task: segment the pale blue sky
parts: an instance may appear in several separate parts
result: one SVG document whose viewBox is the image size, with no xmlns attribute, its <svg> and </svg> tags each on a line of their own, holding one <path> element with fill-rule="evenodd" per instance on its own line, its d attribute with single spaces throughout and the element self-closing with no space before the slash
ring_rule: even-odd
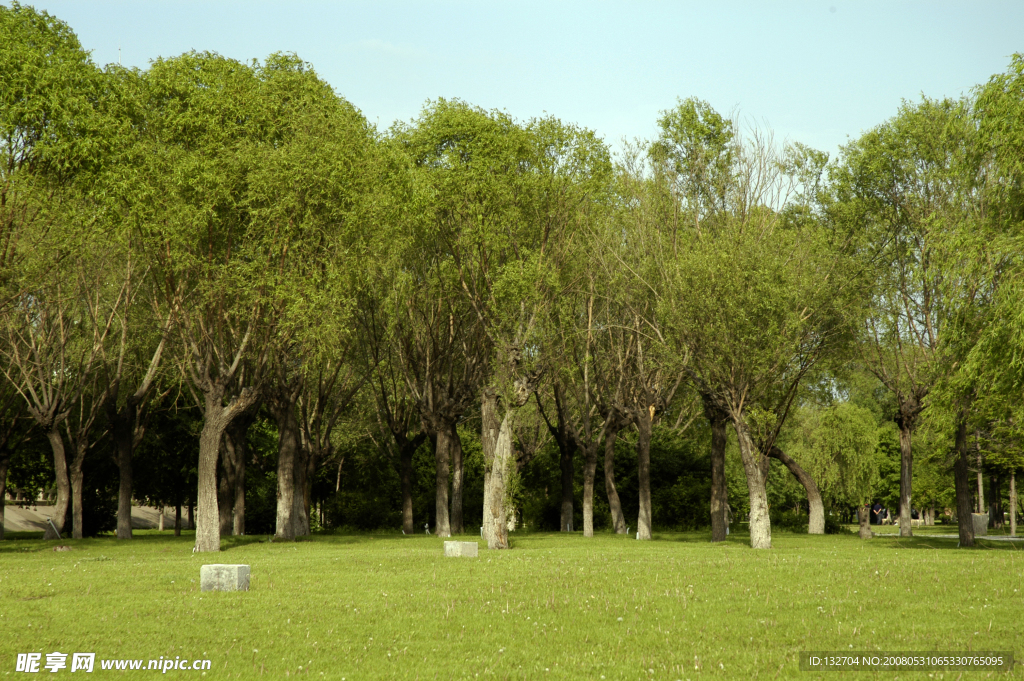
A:
<svg viewBox="0 0 1024 681">
<path fill-rule="evenodd" d="M 956 2 L 830 0 L 797 2 L 398 2 L 238 1 L 42 0 L 33 4 L 68 22 L 99 64 L 117 61 L 144 68 L 156 56 L 172 56 L 191 49 L 215 51 L 237 59 L 262 58 L 275 51 L 295 52 L 381 128 L 416 116 L 427 98 L 456 97 L 486 108 L 500 108 L 523 120 L 546 112 L 595 130 L 615 148 L 623 137 L 653 137 L 659 111 L 671 107 L 677 97 L 698 96 L 724 114 L 737 110 L 749 121 L 770 125 L 778 139 L 796 140 L 833 153 L 838 145 L 895 114 L 902 98 L 957 96 L 1006 68 L 1013 52 L 1024 52 L 1024 4 L 1021 0 Z"/>
</svg>

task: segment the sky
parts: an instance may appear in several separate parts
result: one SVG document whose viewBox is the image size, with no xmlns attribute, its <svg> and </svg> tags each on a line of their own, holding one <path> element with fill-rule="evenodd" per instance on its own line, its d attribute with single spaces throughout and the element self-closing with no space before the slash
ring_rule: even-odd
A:
<svg viewBox="0 0 1024 681">
<path fill-rule="evenodd" d="M 770 127 L 778 141 L 797 141 L 835 154 L 837 147 L 896 114 L 903 99 L 959 97 L 1008 67 L 1012 54 L 1024 51 L 1024 1 L 831 0 L 795 2 L 709 1 L 558 2 L 392 2 L 262 1 L 24 0 L 68 23 L 99 65 L 114 62 L 145 68 L 152 59 L 177 55 L 190 50 L 212 51 L 241 60 L 261 59 L 274 52 L 292 52 L 313 65 L 317 73 L 382 129 L 415 118 L 429 99 L 458 98 L 486 109 L 502 109 L 521 120 L 548 114 L 596 131 L 613 149 L 621 149 L 623 139 L 656 137 L 658 113 L 691 96 L 705 100 L 721 113 L 738 115 L 746 126 Z"/>
</svg>

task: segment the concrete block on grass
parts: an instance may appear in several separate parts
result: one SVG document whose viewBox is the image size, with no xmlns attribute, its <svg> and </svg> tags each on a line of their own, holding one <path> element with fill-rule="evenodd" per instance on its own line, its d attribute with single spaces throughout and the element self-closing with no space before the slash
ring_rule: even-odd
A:
<svg viewBox="0 0 1024 681">
<path fill-rule="evenodd" d="M 250 573 L 250 565 L 236 564 L 211 564 L 201 566 L 201 591 L 248 591 L 249 587 Z"/>
<path fill-rule="evenodd" d="M 989 514 L 985 513 L 986 514 L 973 513 L 972 517 L 974 533 L 975 538 L 987 535 L 987 532 L 989 520 Z"/>
<path fill-rule="evenodd" d="M 444 541 L 444 552 L 446 557 L 478 557 L 478 546 L 477 542 Z"/>
</svg>

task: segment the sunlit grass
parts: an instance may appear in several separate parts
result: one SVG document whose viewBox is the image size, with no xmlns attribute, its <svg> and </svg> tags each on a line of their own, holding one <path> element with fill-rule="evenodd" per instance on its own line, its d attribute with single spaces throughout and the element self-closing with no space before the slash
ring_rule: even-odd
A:
<svg viewBox="0 0 1024 681">
<path fill-rule="evenodd" d="M 885 537 L 864 542 L 853 536 L 815 536 L 775 533 L 772 551 L 753 551 L 738 534 L 722 545 L 709 545 L 707 533 L 660 533 L 649 543 L 606 534 L 593 539 L 555 534 L 516 535 L 512 552 L 481 551 L 478 559 L 444 559 L 441 539 L 424 536 L 362 535 L 321 536 L 295 543 L 271 543 L 252 537 L 225 540 L 221 554 L 192 555 L 193 537 L 153 531 L 126 543 L 107 538 L 64 542 L 74 550 L 53 553 L 54 542 L 20 538 L 0 543 L 0 674 L 14 673 L 17 652 L 95 652 L 98 658 L 208 657 L 214 664 L 207 678 L 305 677 L 338 679 L 419 678 L 579 679 L 815 678 L 819 675 L 797 670 L 799 650 L 1024 651 L 1024 555 L 1019 546 L 987 541 L 974 550 L 958 550 L 954 539 Z M 200 593 L 199 565 L 213 562 L 251 564 L 251 591 L 244 593 Z M 917 673 L 916 678 L 957 678 L 958 672 Z M 859 673 L 858 678 L 892 678 L 893 673 Z M 170 671 L 169 675 L 198 676 L 198 672 Z M 971 679 L 996 675 L 970 672 Z"/>
</svg>

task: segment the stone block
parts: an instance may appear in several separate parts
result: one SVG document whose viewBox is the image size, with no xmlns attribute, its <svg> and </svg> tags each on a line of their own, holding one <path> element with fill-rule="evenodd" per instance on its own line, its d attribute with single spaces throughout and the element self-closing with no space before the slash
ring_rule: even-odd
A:
<svg viewBox="0 0 1024 681">
<path fill-rule="evenodd" d="M 248 591 L 249 587 L 250 573 L 250 565 L 238 564 L 211 564 L 201 566 L 201 591 Z"/>
<path fill-rule="evenodd" d="M 446 557 L 478 557 L 478 542 L 444 541 L 444 552 Z"/>
<path fill-rule="evenodd" d="M 986 514 L 973 513 L 972 517 L 974 533 L 975 537 L 985 536 L 987 534 L 987 530 L 989 519 L 989 514 L 985 513 Z"/>
</svg>

